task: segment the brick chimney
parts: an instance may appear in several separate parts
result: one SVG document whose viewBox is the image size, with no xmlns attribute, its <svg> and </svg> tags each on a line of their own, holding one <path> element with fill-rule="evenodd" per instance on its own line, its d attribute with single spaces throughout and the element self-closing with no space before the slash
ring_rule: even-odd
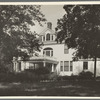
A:
<svg viewBox="0 0 100 100">
<path fill-rule="evenodd" d="M 52 29 L 52 23 L 50 22 L 47 23 L 47 28 Z"/>
</svg>

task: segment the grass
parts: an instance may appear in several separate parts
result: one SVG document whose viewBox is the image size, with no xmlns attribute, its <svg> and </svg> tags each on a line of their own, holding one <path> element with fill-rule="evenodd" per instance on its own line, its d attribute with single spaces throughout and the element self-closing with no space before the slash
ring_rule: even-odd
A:
<svg viewBox="0 0 100 100">
<path fill-rule="evenodd" d="M 79 81 L 81 82 L 75 81 L 62 81 L 58 82 L 58 81 L 56 82 L 43 82 L 27 83 L 3 83 L 5 82 L 1 83 L 0 84 L 0 96 L 90 96 L 88 97 L 93 96 L 100 96 L 100 82 L 98 81 Z"/>
</svg>

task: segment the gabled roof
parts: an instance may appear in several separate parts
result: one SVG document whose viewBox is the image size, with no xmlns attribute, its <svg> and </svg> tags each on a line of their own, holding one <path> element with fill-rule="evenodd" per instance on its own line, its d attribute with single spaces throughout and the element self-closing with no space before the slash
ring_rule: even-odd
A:
<svg viewBox="0 0 100 100">
<path fill-rule="evenodd" d="M 51 29 L 47 28 L 43 30 L 39 35 L 45 35 L 45 32 L 49 30 L 50 32 L 50 34 L 55 34 L 55 32 Z"/>
</svg>

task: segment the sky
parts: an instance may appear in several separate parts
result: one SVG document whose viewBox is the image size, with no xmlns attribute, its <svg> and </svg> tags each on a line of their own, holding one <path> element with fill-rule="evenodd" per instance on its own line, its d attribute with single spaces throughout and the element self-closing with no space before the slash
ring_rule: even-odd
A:
<svg viewBox="0 0 100 100">
<path fill-rule="evenodd" d="M 63 5 L 42 5 L 41 8 L 41 12 L 44 14 L 47 21 L 47 22 L 51 22 L 52 24 L 52 29 L 55 30 L 55 28 L 57 25 L 57 19 L 62 18 L 65 13 L 66 13 L 64 9 L 63 10 Z M 34 32 L 35 31 L 38 33 L 42 32 L 44 28 L 45 29 L 47 26 L 47 24 L 43 24 L 43 27 L 42 27 L 36 23 L 36 25 L 32 27 L 31 26 L 31 30 Z"/>
</svg>

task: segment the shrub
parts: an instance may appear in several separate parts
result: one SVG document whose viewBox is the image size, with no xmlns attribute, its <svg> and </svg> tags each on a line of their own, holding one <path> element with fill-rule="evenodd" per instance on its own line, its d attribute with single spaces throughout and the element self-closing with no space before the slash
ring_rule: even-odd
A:
<svg viewBox="0 0 100 100">
<path fill-rule="evenodd" d="M 59 81 L 73 81 L 77 80 L 78 76 L 76 75 L 73 75 L 69 76 L 60 76 L 56 79 Z"/>
<path fill-rule="evenodd" d="M 30 82 L 39 81 L 38 76 L 34 73 L 27 72 L 23 72 L 21 73 L 17 73 L 16 76 L 16 80 L 20 82 Z"/>
<path fill-rule="evenodd" d="M 50 73 L 49 69 L 46 67 L 40 67 L 35 70 L 35 74 L 39 75 L 43 75 L 48 74 Z"/>
<path fill-rule="evenodd" d="M 16 78 L 14 73 L 2 73 L 4 72 L 0 73 L 0 82 L 10 82 L 15 81 Z"/>
<path fill-rule="evenodd" d="M 93 73 L 89 71 L 85 71 L 87 72 L 83 71 L 79 73 L 79 80 L 83 80 L 86 79 L 90 80 L 93 79 Z"/>
<path fill-rule="evenodd" d="M 51 72 L 49 75 L 48 79 L 51 80 L 55 81 L 56 79 L 57 81 L 58 76 L 56 72 Z"/>
<path fill-rule="evenodd" d="M 56 75 L 55 73 L 50 73 L 49 69 L 45 67 L 40 67 L 40 68 L 33 70 L 35 69 L 27 69 L 24 71 L 20 73 L 11 73 L 13 72 L 9 73 L 3 73 L 5 72 L 0 73 L 0 81 L 3 82 L 32 82 L 44 80 L 54 80 L 54 79 Z"/>
</svg>

